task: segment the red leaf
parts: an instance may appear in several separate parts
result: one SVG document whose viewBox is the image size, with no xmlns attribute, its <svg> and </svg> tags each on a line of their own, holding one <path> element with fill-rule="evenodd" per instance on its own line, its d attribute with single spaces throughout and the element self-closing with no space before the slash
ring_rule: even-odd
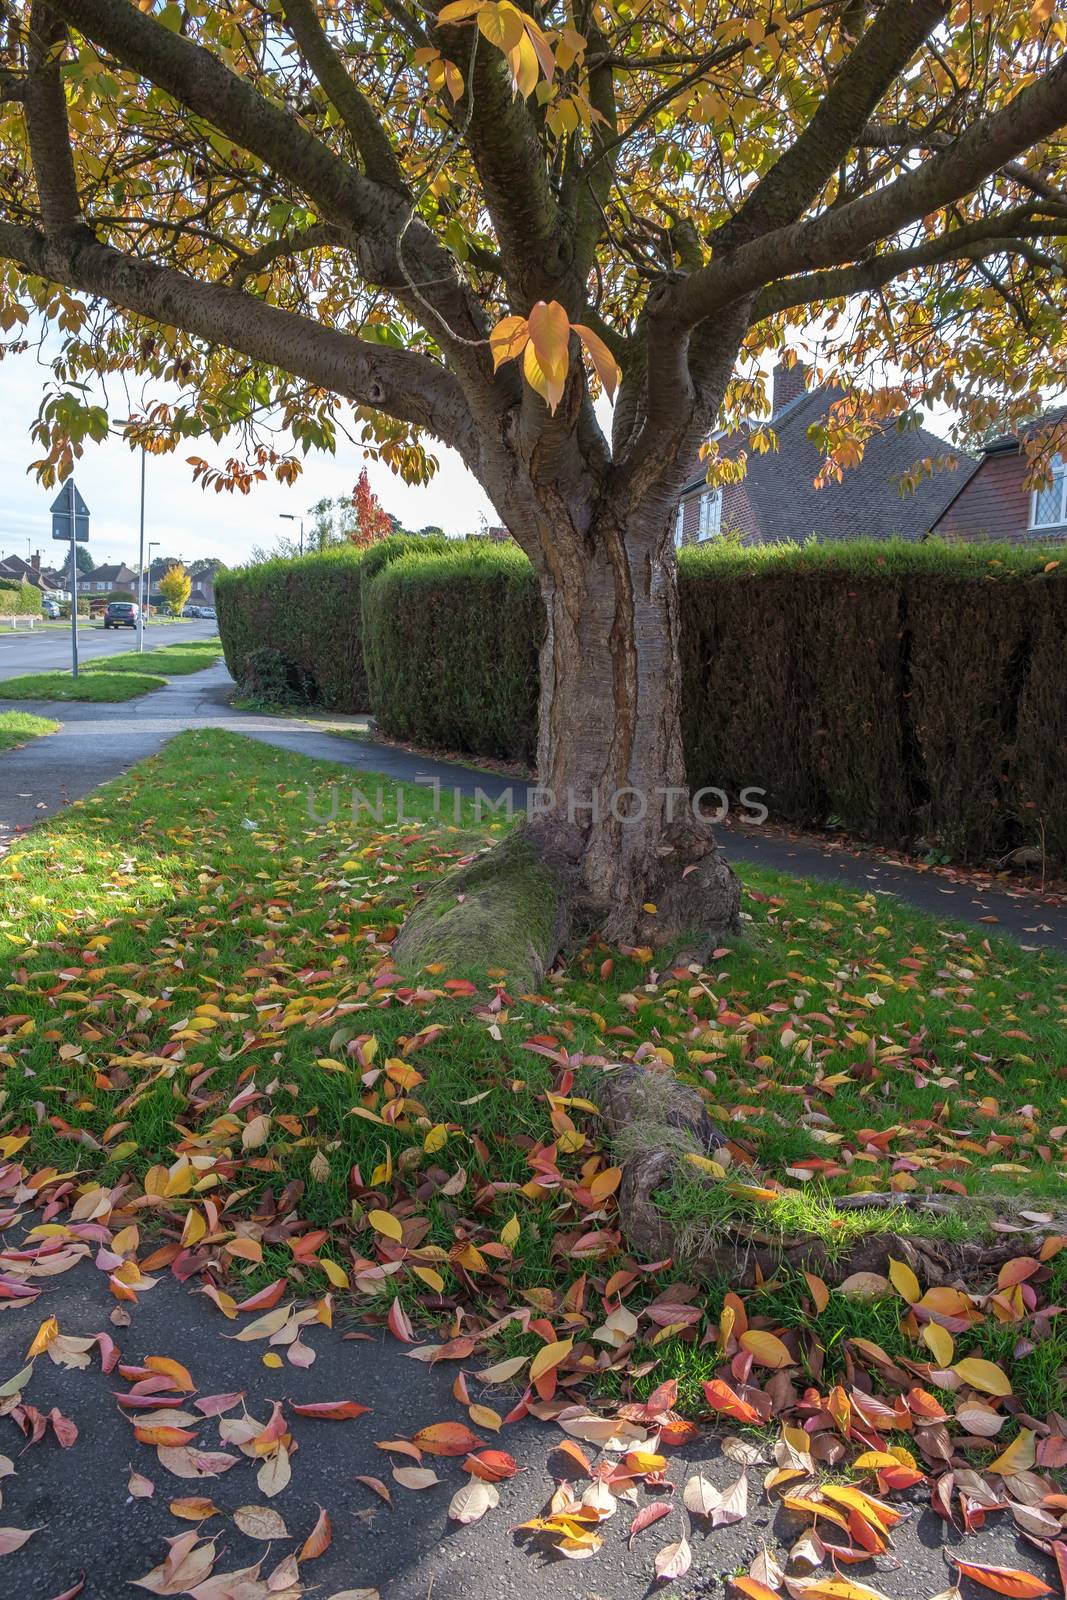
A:
<svg viewBox="0 0 1067 1600">
<path fill-rule="evenodd" d="M 352 1400 L 301 1404 L 291 1404 L 290 1409 L 295 1415 L 322 1420 L 333 1420 L 337 1421 L 355 1419 L 372 1409 Z"/>
<path fill-rule="evenodd" d="M 635 1516 L 630 1526 L 629 1537 L 631 1547 L 635 1536 L 649 1526 L 663 1517 L 670 1515 L 674 1508 L 667 1502 L 653 1502 L 642 1507 Z"/>
</svg>

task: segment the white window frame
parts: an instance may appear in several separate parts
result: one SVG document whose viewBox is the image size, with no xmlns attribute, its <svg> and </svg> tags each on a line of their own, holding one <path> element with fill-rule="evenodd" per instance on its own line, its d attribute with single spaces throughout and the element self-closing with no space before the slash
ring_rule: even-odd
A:
<svg viewBox="0 0 1067 1600">
<path fill-rule="evenodd" d="M 674 532 L 674 546 L 676 550 L 681 549 L 684 542 L 685 501 L 683 500 L 678 503 Z"/>
<path fill-rule="evenodd" d="M 1054 480 L 1059 477 L 1060 497 L 1059 515 L 1051 521 L 1040 522 L 1036 520 L 1039 493 L 1046 492 L 1036 489 L 1031 491 L 1030 504 L 1029 525 L 1031 529 L 1062 527 L 1067 524 L 1067 462 L 1062 455 L 1056 454 L 1050 463 Z"/>
<path fill-rule="evenodd" d="M 701 540 L 718 536 L 721 530 L 722 500 L 722 488 L 718 487 L 713 489 L 709 488 L 702 492 L 699 504 L 699 522 L 698 535 Z"/>
</svg>

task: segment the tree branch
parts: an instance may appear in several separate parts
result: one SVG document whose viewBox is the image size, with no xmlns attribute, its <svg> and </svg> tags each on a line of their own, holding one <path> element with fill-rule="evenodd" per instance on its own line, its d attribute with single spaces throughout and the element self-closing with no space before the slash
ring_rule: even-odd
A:
<svg viewBox="0 0 1067 1600">
<path fill-rule="evenodd" d="M 60 62 L 67 31 L 51 5 L 42 0 L 34 0 L 30 13 L 28 48 L 29 68 L 23 99 L 32 166 L 38 189 L 43 227 L 47 234 L 60 234 L 84 226 L 72 153 Z"/>
<path fill-rule="evenodd" d="M 311 0 L 282 0 L 282 8 L 287 26 L 322 88 L 342 118 L 362 159 L 367 176 L 404 194 L 407 188 L 398 160 L 375 112 L 349 74 L 343 61 L 322 27 Z"/>
<path fill-rule="evenodd" d="M 948 11 L 948 0 L 889 0 L 848 56 L 806 127 L 747 197 L 735 215 L 718 230 L 713 242 L 716 249 L 736 246 L 795 221 L 818 195 L 851 149 L 881 100 L 923 41 Z"/>
<path fill-rule="evenodd" d="M 1067 222 L 1042 224 L 1033 220 L 1033 206 L 1016 207 L 1000 217 L 959 227 L 913 248 L 887 253 L 858 264 L 790 278 L 766 287 L 756 298 L 751 318 L 752 324 L 794 307 L 882 289 L 895 278 L 915 269 L 957 261 L 976 261 L 995 254 L 1025 254 L 1028 238 L 1067 237 Z"/>
<path fill-rule="evenodd" d="M 404 254 L 416 270 L 416 280 L 439 313 L 444 329 L 453 329 L 459 341 L 484 339 L 488 329 L 482 309 L 460 277 L 453 259 L 419 218 L 410 219 L 408 204 L 396 191 L 373 181 L 339 157 L 285 110 L 223 65 L 210 51 L 167 29 L 125 0 L 54 0 L 55 7 L 76 28 L 122 63 L 174 97 L 185 108 L 209 122 L 309 196 L 326 218 L 340 228 L 357 257 L 364 280 L 392 290 L 421 319 L 421 309 L 397 258 L 396 240 L 405 227 Z M 471 377 L 484 377 L 488 364 L 460 347 L 452 352 Z M 448 348 L 449 341 L 441 326 L 433 325 L 433 334 Z"/>
<path fill-rule="evenodd" d="M 290 235 L 269 241 L 255 250 L 245 254 L 236 262 L 228 275 L 230 283 L 237 288 L 243 288 L 248 279 L 260 273 L 280 258 L 329 245 L 339 245 L 343 242 L 339 231 L 328 224 L 317 224 L 298 234 Z"/>
<path fill-rule="evenodd" d="M 1027 149 L 1053 134 L 1067 121 L 1067 57 L 1063 58 L 996 112 L 977 121 L 949 147 L 879 191 L 850 202 L 811 221 L 798 222 L 770 232 L 692 274 L 663 295 L 656 313 L 664 329 L 692 327 L 721 308 L 790 273 L 838 265 L 854 259 L 871 245 L 963 197 Z"/>
<path fill-rule="evenodd" d="M 370 343 L 326 327 L 306 317 L 276 308 L 229 286 L 198 280 L 178 271 L 136 259 L 95 240 L 85 231 L 53 237 L 0 221 L 0 254 L 35 276 L 96 296 L 156 323 L 177 328 L 287 372 L 356 403 L 368 405 L 427 430 L 473 459 L 477 456 L 477 435 L 457 378 L 427 357 Z"/>
</svg>

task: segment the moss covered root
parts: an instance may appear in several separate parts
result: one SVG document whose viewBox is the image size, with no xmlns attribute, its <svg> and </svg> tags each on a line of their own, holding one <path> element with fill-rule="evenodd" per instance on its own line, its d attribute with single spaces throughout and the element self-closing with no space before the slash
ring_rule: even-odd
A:
<svg viewBox="0 0 1067 1600">
<path fill-rule="evenodd" d="M 563 880 L 539 859 L 520 828 L 512 835 L 431 889 L 409 916 L 396 941 L 394 954 L 399 971 L 415 974 L 431 964 L 439 964 L 450 974 L 493 969 L 504 973 L 513 982 L 536 988 L 560 945 L 565 934 L 567 895 Z"/>
</svg>

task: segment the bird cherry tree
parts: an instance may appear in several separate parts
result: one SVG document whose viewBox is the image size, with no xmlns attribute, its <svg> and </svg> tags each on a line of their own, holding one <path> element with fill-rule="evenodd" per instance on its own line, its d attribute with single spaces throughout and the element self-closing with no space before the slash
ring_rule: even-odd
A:
<svg viewBox="0 0 1067 1600">
<path fill-rule="evenodd" d="M 927 394 L 956 407 L 971 428 L 1025 409 L 1063 378 L 1063 242 L 1067 229 L 1065 14 L 1047 0 L 530 0 L 136 0 L 4 0 L 0 69 L 0 324 L 17 344 L 45 317 L 63 341 L 39 424 L 43 477 L 66 474 L 84 439 L 100 434 L 99 406 L 83 399 L 87 380 L 136 391 L 130 440 L 159 450 L 241 429 L 245 448 L 224 473 L 238 487 L 265 470 L 290 479 L 308 448 L 333 448 L 342 430 L 414 482 L 429 477 L 434 440 L 457 450 L 538 572 L 548 623 L 541 661 L 539 780 L 556 799 L 527 828 L 531 845 L 566 877 L 572 902 L 619 940 L 657 941 L 694 927 L 712 936 L 735 921 L 738 891 L 705 823 L 687 804 L 679 719 L 678 613 L 672 527 L 677 494 L 702 461 L 715 473 L 715 429 L 767 411 L 763 373 L 807 344 L 847 392 L 819 430 L 829 475 L 858 460 L 866 437 Z"/>
</svg>

